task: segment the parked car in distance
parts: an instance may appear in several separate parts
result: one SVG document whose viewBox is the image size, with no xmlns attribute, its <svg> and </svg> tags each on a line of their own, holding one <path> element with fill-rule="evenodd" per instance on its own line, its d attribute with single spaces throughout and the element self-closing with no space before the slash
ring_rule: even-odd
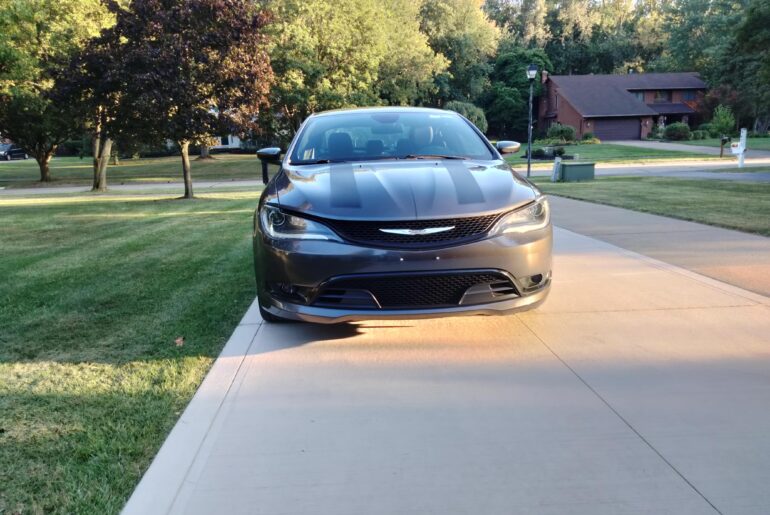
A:
<svg viewBox="0 0 770 515">
<path fill-rule="evenodd" d="M 520 144 L 502 140 L 493 146 L 475 126 L 457 113 L 435 109 L 383 107 L 333 111 L 311 115 L 301 126 L 282 159 L 280 147 L 259 150 L 266 186 L 255 211 L 253 241 L 259 306 L 264 321 L 273 322 L 287 319 L 325 323 L 384 318 L 423 318 L 452 315 L 501 314 L 532 309 L 547 299 L 551 280 L 552 231 L 548 201 L 538 188 L 512 170 L 501 154 L 516 152 Z M 278 172 L 269 179 L 266 163 L 278 164 Z"/>
<path fill-rule="evenodd" d="M 25 150 L 20 147 L 16 146 L 12 144 L 0 144 L 0 159 L 9 161 L 13 159 L 28 159 L 29 157 Z"/>
</svg>

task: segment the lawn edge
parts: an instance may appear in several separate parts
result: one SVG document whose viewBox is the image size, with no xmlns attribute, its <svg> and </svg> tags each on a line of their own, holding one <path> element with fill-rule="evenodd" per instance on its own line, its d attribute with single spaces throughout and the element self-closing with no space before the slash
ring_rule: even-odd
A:
<svg viewBox="0 0 770 515">
<path fill-rule="evenodd" d="M 257 337 L 262 321 L 255 299 L 235 329 L 182 414 L 170 432 L 122 510 L 123 515 L 167 514 L 171 509 L 242 365 Z"/>
<path fill-rule="evenodd" d="M 549 196 L 555 196 L 585 202 L 613 207 L 646 214 L 660 216 L 678 220 L 702 224 L 708 226 L 731 230 L 747 234 L 765 237 L 770 237 L 770 234 L 766 234 L 760 231 L 753 231 L 725 224 L 720 224 L 692 218 L 674 215 L 651 210 L 636 209 L 625 205 L 583 198 L 561 193 L 558 194 L 545 191 L 544 193 Z M 670 179 L 693 180 L 691 179 L 676 177 L 657 177 L 664 179 Z M 620 178 L 642 177 L 644 176 L 617 176 Z M 706 181 L 712 179 L 702 179 Z"/>
</svg>

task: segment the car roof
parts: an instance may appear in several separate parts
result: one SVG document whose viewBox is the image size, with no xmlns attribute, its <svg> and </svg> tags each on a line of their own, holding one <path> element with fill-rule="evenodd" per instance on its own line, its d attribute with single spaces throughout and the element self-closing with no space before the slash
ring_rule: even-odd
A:
<svg viewBox="0 0 770 515">
<path fill-rule="evenodd" d="M 325 111 L 311 114 L 308 118 L 315 118 L 356 113 L 413 113 L 458 114 L 453 111 L 444 110 L 435 108 L 414 107 L 406 106 L 383 106 L 379 107 L 370 107 L 348 108 L 338 109 Z"/>
</svg>

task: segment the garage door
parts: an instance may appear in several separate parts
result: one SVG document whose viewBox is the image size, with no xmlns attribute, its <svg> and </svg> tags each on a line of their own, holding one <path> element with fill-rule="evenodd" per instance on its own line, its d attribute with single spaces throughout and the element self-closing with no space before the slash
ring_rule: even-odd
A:
<svg viewBox="0 0 770 515">
<path fill-rule="evenodd" d="M 639 118 L 610 118 L 606 119 L 595 119 L 593 122 L 595 136 L 601 140 L 625 140 L 640 139 L 641 133 L 641 124 Z"/>
</svg>

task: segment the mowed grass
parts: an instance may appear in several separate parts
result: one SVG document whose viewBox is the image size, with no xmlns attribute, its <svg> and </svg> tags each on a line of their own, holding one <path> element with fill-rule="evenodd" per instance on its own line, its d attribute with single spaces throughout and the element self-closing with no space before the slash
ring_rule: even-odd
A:
<svg viewBox="0 0 770 515">
<path fill-rule="evenodd" d="M 0 162 L 0 185 L 9 188 L 39 186 L 86 185 L 92 184 L 93 176 L 92 162 L 90 158 L 62 157 L 51 160 L 52 183 L 39 184 L 39 167 L 33 159 L 7 162 Z M 181 157 L 170 157 L 120 160 L 120 165 L 108 166 L 108 185 L 139 183 L 181 182 L 182 178 Z M 216 154 L 213 159 L 199 160 L 191 158 L 191 167 L 193 180 L 215 181 L 240 180 L 261 180 L 261 165 L 255 155 L 237 154 Z"/>
<path fill-rule="evenodd" d="M 661 215 L 770 236 L 770 183 L 744 183 L 725 181 L 643 177 L 603 177 L 592 181 L 569 183 L 551 183 L 547 178 L 539 177 L 534 180 L 545 193 Z"/>
<path fill-rule="evenodd" d="M 210 193 L 194 201 L 175 200 L 172 195 L 75 195 L 28 198 L 0 197 L 0 467 L 0 513 L 117 514 L 255 295 L 250 238 L 258 191 Z"/>
<path fill-rule="evenodd" d="M 770 150 L 770 138 L 747 138 L 747 145 L 749 150 L 753 149 L 758 150 Z M 682 143 L 688 145 L 698 146 L 719 147 L 720 145 L 720 139 L 716 138 L 709 138 L 702 140 L 696 140 L 678 141 L 675 143 Z M 730 146 L 728 143 L 725 147 L 726 153 L 729 153 Z M 733 137 L 733 141 L 735 142 L 739 141 L 739 137 Z"/>
<path fill-rule="evenodd" d="M 607 143 L 588 145 L 564 145 L 565 153 L 569 155 L 578 155 L 580 161 L 627 163 L 642 163 L 650 161 L 671 160 L 686 160 L 701 159 L 708 160 L 719 159 L 718 156 L 703 154 L 696 151 L 690 152 L 643 148 Z M 526 157 L 522 157 L 527 149 L 525 141 L 520 152 L 506 159 L 518 169 L 526 165 Z M 532 164 L 544 163 L 542 161 L 533 159 Z M 552 161 L 547 161 L 547 165 L 552 167 Z M 539 145 L 533 145 L 533 149 L 538 149 Z"/>
</svg>

